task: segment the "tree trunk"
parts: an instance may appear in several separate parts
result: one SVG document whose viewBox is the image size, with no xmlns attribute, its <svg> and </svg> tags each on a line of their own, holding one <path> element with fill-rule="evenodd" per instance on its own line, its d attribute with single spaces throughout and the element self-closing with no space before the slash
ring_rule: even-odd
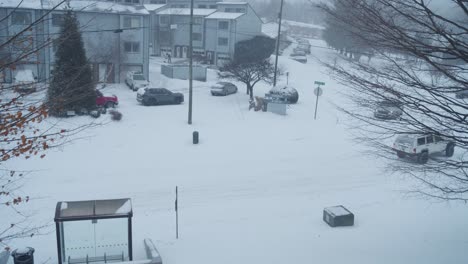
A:
<svg viewBox="0 0 468 264">
<path fill-rule="evenodd" d="M 250 94 L 250 99 L 253 100 L 253 87 L 250 85 L 249 84 L 247 88 L 248 90 L 248 94 Z"/>
<path fill-rule="evenodd" d="M 249 89 L 249 85 L 247 85 L 246 88 L 246 94 L 249 95 L 250 90 Z"/>
</svg>

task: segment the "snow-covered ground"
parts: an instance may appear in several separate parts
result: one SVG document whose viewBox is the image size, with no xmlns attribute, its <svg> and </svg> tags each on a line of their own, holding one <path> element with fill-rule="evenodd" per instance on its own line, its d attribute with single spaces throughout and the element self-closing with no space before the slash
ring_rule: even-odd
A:
<svg viewBox="0 0 468 264">
<path fill-rule="evenodd" d="M 306 65 L 288 59 L 289 48 L 280 59 L 280 66 L 289 73 L 289 81 L 300 93 L 299 104 L 289 106 L 287 116 L 249 111 L 245 87 L 239 84 L 239 93 L 225 97 L 211 97 L 208 86 L 216 81 L 216 73 L 210 70 L 208 83 L 194 82 L 193 126 L 187 125 L 188 81 L 166 79 L 159 74 L 159 58 L 151 61 L 151 82 L 162 81 L 168 89 L 185 93 L 185 103 L 181 105 L 145 107 L 136 103 L 136 94 L 123 85 L 111 85 L 103 92 L 118 95 L 123 119 L 83 132 L 81 138 L 62 149 L 50 151 L 45 159 L 17 160 L 8 164 L 12 168 L 34 171 L 28 178 L 22 191 L 34 199 L 21 209 L 33 211 L 32 221 L 52 223 L 56 201 L 65 201 L 130 197 L 133 203 L 134 249 L 135 259 L 144 259 L 143 238 L 153 238 L 165 264 L 201 263 L 205 264 L 314 263 L 468 263 L 468 212 L 466 204 L 440 203 L 406 195 L 414 182 L 396 175 L 387 175 L 382 172 L 385 162 L 363 154 L 363 147 L 356 145 L 343 121 L 344 117 L 333 106 L 342 102 L 338 91 L 346 88 L 329 79 L 325 71 L 314 58 L 326 58 L 329 54 L 321 41 L 313 40 L 312 53 Z M 13 246 L 33 246 L 37 263 L 56 263 L 56 247 L 55 232 L 15 241 Z M 355 214 L 355 226 L 343 228 L 330 228 L 322 219 L 323 207 L 343 205 Z M 325 81 L 324 93 L 319 102 L 318 120 L 314 120 L 314 81 Z M 179 239 L 175 240 L 174 188 L 179 185 Z M 200 131 L 200 145 L 191 145 L 191 137 L 194 130 Z M 262 95 L 268 88 L 266 84 L 258 84 L 254 89 L 255 95 Z M 65 120 L 69 122 L 82 121 L 88 117 Z M 0 223 L 8 223 L 8 218 L 1 218 Z"/>
</svg>

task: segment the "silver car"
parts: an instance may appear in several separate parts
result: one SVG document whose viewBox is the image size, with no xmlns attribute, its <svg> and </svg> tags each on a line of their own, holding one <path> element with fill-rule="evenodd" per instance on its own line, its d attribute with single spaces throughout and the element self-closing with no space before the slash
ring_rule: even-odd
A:
<svg viewBox="0 0 468 264">
<path fill-rule="evenodd" d="M 214 96 L 225 96 L 231 94 L 237 93 L 238 90 L 236 85 L 233 84 L 228 82 L 218 82 L 218 83 L 211 87 L 211 94 Z"/>
<path fill-rule="evenodd" d="M 401 102 L 395 101 L 385 100 L 387 101 L 382 101 L 377 103 L 377 106 L 374 112 L 374 117 L 378 119 L 391 120 L 399 119 L 402 116 L 403 112 L 403 105 Z"/>
</svg>

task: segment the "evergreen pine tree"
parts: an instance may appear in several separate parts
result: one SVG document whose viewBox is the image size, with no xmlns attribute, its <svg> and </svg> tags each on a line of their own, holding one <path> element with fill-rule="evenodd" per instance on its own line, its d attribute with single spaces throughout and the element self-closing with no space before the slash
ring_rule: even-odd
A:
<svg viewBox="0 0 468 264">
<path fill-rule="evenodd" d="M 96 93 L 92 75 L 92 71 L 87 59 L 81 34 L 79 30 L 79 23 L 72 12 L 68 11 L 63 19 L 60 34 L 57 40 L 57 50 L 55 54 L 55 65 L 51 82 L 48 91 L 48 101 L 50 114 L 58 116 L 64 111 L 71 110 L 91 109 L 95 107 Z"/>
</svg>

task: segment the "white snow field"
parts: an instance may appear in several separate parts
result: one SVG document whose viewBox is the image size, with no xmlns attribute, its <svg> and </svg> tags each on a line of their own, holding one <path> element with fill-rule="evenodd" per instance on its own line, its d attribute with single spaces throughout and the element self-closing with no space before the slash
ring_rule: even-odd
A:
<svg viewBox="0 0 468 264">
<path fill-rule="evenodd" d="M 288 82 L 300 92 L 299 104 L 289 106 L 287 116 L 248 110 L 248 97 L 243 86 L 238 82 L 239 93 L 225 97 L 212 97 L 209 92 L 209 85 L 216 81 L 216 73 L 210 70 L 208 83 L 194 82 L 193 125 L 187 125 L 188 81 L 166 79 L 159 74 L 159 58 L 151 61 L 151 81 L 163 80 L 168 89 L 185 93 L 185 102 L 181 105 L 144 107 L 136 102 L 136 94 L 124 85 L 110 85 L 103 93 L 118 95 L 120 103 L 117 109 L 123 113 L 123 119 L 83 132 L 78 139 L 61 149 L 50 150 L 45 159 L 16 160 L 9 163 L 8 167 L 33 171 L 26 180 L 22 192 L 32 197 L 32 201 L 19 208 L 32 214 L 30 221 L 53 223 L 56 202 L 129 197 L 133 202 L 134 251 L 135 259 L 144 259 L 143 239 L 153 239 L 165 264 L 264 264 L 357 263 L 361 264 L 390 263 L 456 264 L 468 263 L 468 208 L 466 204 L 439 202 L 409 195 L 407 191 L 412 189 L 414 182 L 397 175 L 387 175 L 382 172 L 386 162 L 363 154 L 364 148 L 356 144 L 343 121 L 345 117 L 334 108 L 342 99 L 337 91 L 347 88 L 327 78 L 326 71 L 312 56 L 324 58 L 334 53 L 324 48 L 312 47 L 312 53 L 306 65 L 288 59 L 288 49 L 280 59 L 280 66 L 290 73 Z M 36 263 L 57 263 L 55 232 L 52 225 L 44 235 L 14 241 L 13 247 L 31 246 L 35 248 Z M 355 226 L 331 229 L 322 219 L 323 208 L 341 204 L 355 214 Z M 324 93 L 319 102 L 317 121 L 313 118 L 315 103 L 313 82 L 317 80 L 325 82 Z M 175 185 L 179 186 L 179 239 L 175 240 L 175 221 L 174 204 Z M 254 88 L 254 94 L 262 96 L 269 86 L 261 83 Z M 191 145 L 191 137 L 194 130 L 200 131 L 200 145 Z M 76 117 L 63 122 L 79 122 L 94 120 L 89 117 Z M 313 41 L 312 45 L 325 46 L 321 41 Z M 9 218 L 3 217 L 0 222 L 8 224 Z M 110 121 L 108 114 L 100 120 Z"/>
</svg>

